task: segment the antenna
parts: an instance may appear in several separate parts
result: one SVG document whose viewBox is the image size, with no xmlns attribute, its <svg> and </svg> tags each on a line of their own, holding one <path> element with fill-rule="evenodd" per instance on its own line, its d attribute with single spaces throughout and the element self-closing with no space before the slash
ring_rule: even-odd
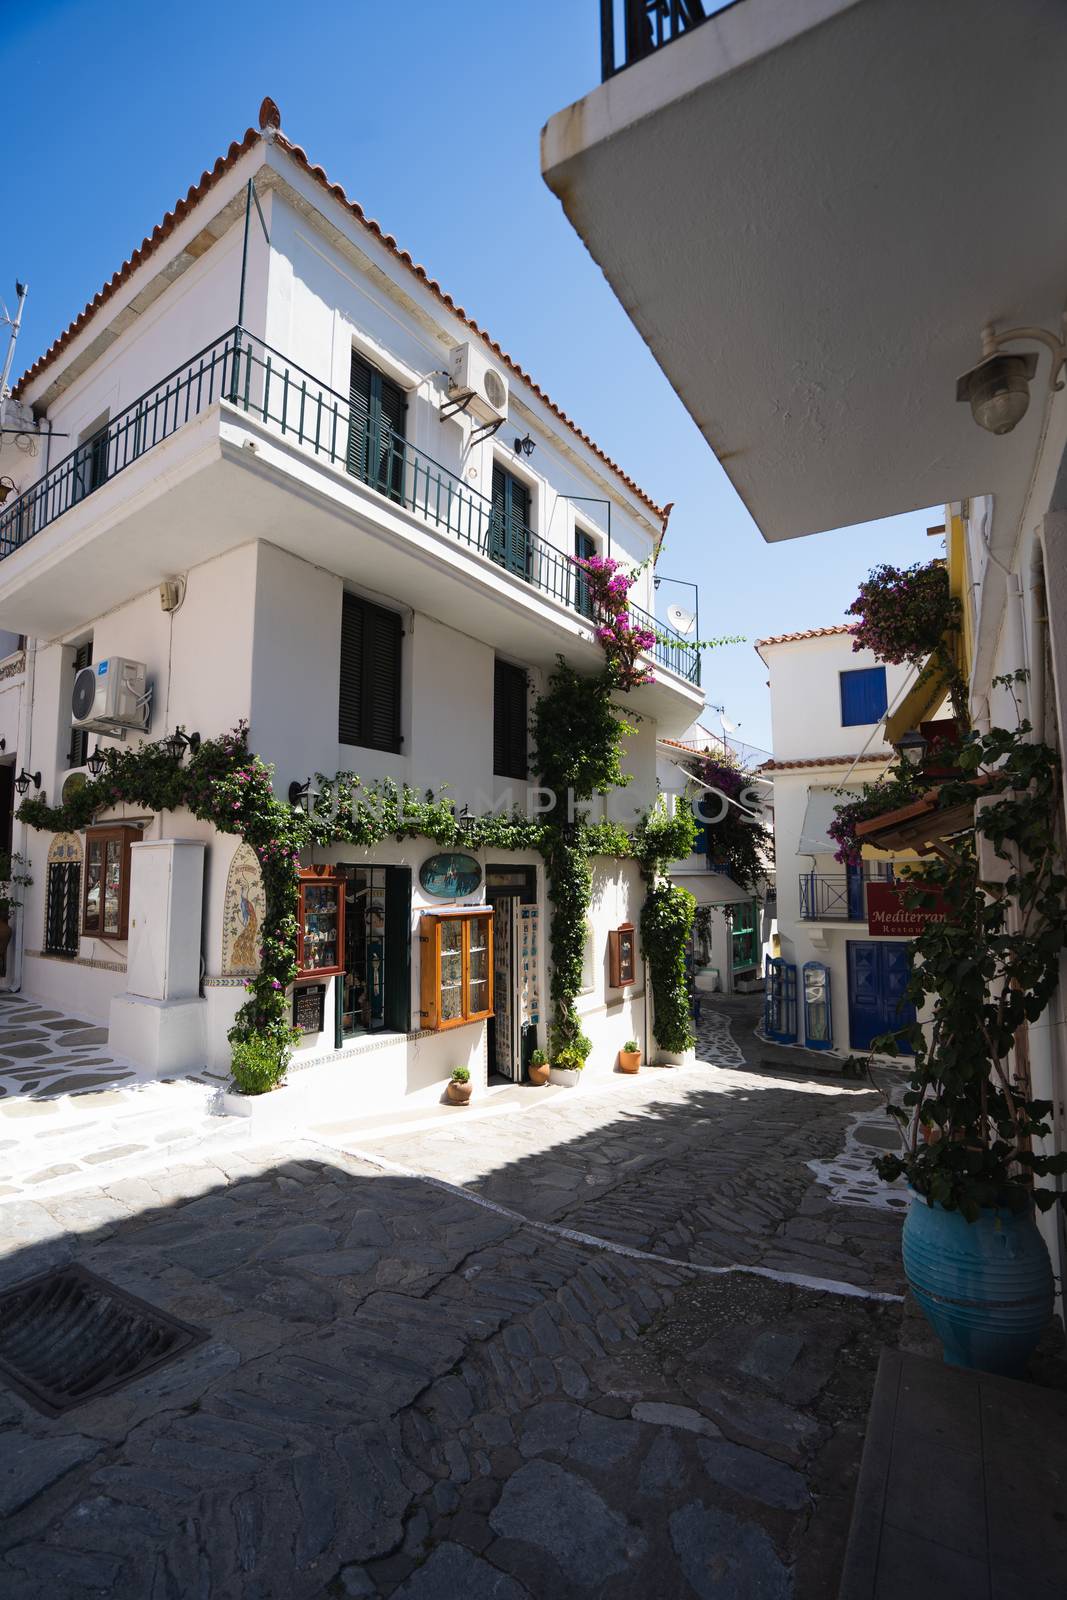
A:
<svg viewBox="0 0 1067 1600">
<path fill-rule="evenodd" d="M 8 325 L 11 329 L 8 348 L 0 378 L 0 402 L 8 396 L 8 382 L 25 301 L 29 286 L 16 280 L 16 288 L 17 304 L 15 316 L 11 317 L 5 304 L 0 301 L 0 322 Z"/>
<path fill-rule="evenodd" d="M 686 636 L 694 629 L 695 615 L 677 604 L 670 604 L 667 609 L 667 617 L 670 624 L 679 634 Z"/>
</svg>

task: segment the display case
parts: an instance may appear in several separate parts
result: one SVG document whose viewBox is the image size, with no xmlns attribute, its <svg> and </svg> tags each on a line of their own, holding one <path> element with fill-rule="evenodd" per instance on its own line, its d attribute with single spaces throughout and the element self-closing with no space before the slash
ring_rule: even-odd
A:
<svg viewBox="0 0 1067 1600">
<path fill-rule="evenodd" d="M 493 1014 L 493 911 L 480 907 L 476 910 L 455 910 L 423 914 L 420 920 L 420 1027 L 439 1031 L 486 1019 Z"/>
<path fill-rule="evenodd" d="M 632 923 L 627 922 L 609 932 L 609 983 L 611 987 L 619 988 L 634 984 L 636 980 L 637 955 L 636 948 L 636 930 Z"/>
<path fill-rule="evenodd" d="M 83 886 L 82 933 L 87 936 L 99 936 L 125 940 L 128 936 L 128 915 L 130 880 L 130 846 L 142 837 L 140 827 L 128 825 L 87 827 Z"/>
<path fill-rule="evenodd" d="M 299 876 L 297 947 L 298 980 L 309 978 L 323 978 L 339 974 L 342 970 L 344 923 L 343 881 L 336 869 L 327 865 L 301 869 Z"/>
</svg>

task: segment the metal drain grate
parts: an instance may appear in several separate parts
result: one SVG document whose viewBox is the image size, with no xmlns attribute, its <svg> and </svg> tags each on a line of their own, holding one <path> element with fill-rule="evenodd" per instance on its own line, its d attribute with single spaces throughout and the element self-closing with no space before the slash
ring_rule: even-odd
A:
<svg viewBox="0 0 1067 1600">
<path fill-rule="evenodd" d="M 88 1400 L 112 1391 L 154 1369 L 205 1339 L 208 1334 L 184 1323 L 118 1288 L 79 1265 L 70 1265 L 29 1279 L 0 1294 L 0 1375 L 36 1409 L 55 1417 Z"/>
</svg>

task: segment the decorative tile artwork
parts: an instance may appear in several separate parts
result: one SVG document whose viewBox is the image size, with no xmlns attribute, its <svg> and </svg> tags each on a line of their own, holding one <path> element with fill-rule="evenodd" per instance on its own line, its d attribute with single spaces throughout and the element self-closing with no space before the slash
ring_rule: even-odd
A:
<svg viewBox="0 0 1067 1600">
<path fill-rule="evenodd" d="M 53 838 L 49 847 L 47 860 L 49 864 L 57 863 L 81 863 L 83 858 L 80 838 L 74 833 L 57 833 Z"/>
<path fill-rule="evenodd" d="M 242 841 L 235 852 L 228 873 L 223 912 L 222 972 L 224 976 L 241 977 L 254 976 L 260 969 L 259 944 L 265 913 L 265 893 L 260 868 L 254 851 L 248 843 Z"/>
</svg>

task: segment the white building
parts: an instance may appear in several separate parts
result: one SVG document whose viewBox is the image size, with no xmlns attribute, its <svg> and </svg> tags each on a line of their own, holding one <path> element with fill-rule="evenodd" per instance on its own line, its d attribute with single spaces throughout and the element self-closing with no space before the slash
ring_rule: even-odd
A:
<svg viewBox="0 0 1067 1600">
<path fill-rule="evenodd" d="M 778 932 L 783 985 L 794 992 L 795 1004 L 773 1030 L 776 1038 L 842 1054 L 866 1051 L 874 1038 L 911 1019 L 899 1003 L 908 979 L 907 941 L 868 932 L 868 887 L 892 874 L 892 863 L 865 859 L 860 867 L 848 867 L 835 861 L 836 845 L 827 831 L 837 805 L 883 775 L 895 757 L 884 736 L 884 717 L 914 676 L 908 668 L 881 665 L 869 651 L 853 652 L 851 628 L 839 625 L 760 639 L 755 646 L 769 673 L 774 755 L 760 770 L 773 779 Z"/>
<path fill-rule="evenodd" d="M 697 906 L 692 945 L 697 985 L 704 991 L 730 993 L 762 987 L 763 959 L 773 933 L 773 869 L 755 885 L 738 884 L 709 851 L 708 826 L 731 801 L 718 794 L 709 794 L 695 776 L 702 756 L 727 755 L 753 765 L 753 757 L 765 754 L 736 744 L 698 721 L 678 740 L 667 737 L 658 740 L 657 772 L 660 789 L 673 803 L 693 806 L 698 828 L 696 850 L 689 856 L 671 865 L 671 880 L 692 894 Z M 763 826 L 773 827 L 773 784 L 756 777 L 754 785 L 760 791 L 758 806 Z"/>
<path fill-rule="evenodd" d="M 793 0 L 742 0 L 657 14 L 665 36 L 610 35 L 614 7 L 602 7 L 605 82 L 548 122 L 542 137 L 543 173 L 770 542 L 932 506 L 945 506 L 950 580 L 962 608 L 973 726 L 1015 725 L 1015 707 L 995 678 L 1025 670 L 1020 709 L 1037 733 L 1063 751 L 1067 688 L 1067 388 L 1062 384 L 1067 296 L 1067 212 L 1048 203 L 1067 162 L 1062 96 L 1067 64 L 1067 15 L 1058 0 Z M 1067 1149 L 1066 961 L 1057 991 L 1012 1068 L 1055 1108 L 1052 1149 Z M 1061 1207 L 1039 1218 L 1061 1283 L 1067 1274 L 1067 1222 Z M 931 713 L 922 693 L 889 721 L 890 739 Z M 967 382 L 982 357 L 994 357 L 984 404 Z M 992 84 L 1006 113 L 991 112 Z"/>
<path fill-rule="evenodd" d="M 149 740 L 183 729 L 209 739 L 247 721 L 250 749 L 274 766 L 276 793 L 341 770 L 446 793 L 478 815 L 505 798 L 538 807 L 527 756 L 527 714 L 557 657 L 593 673 L 604 661 L 572 557 L 602 551 L 637 567 L 661 538 L 665 514 L 412 259 L 281 132 L 276 107 L 264 101 L 259 124 L 212 166 L 15 387 L 36 436 L 37 456 L 3 450 L 18 491 L 0 511 L 0 626 L 29 636 L 24 665 L 33 718 L 22 726 L 0 680 L 1 760 L 55 802 L 80 781 L 95 750 L 138 744 L 71 728 L 75 670 L 141 663 L 151 696 Z M 348 909 L 341 945 L 309 960 L 292 1002 L 304 1032 L 293 1077 L 327 1105 L 435 1097 L 453 1065 L 519 1077 L 531 1048 L 545 1040 L 549 973 L 544 868 L 537 854 L 483 855 L 476 887 L 428 894 L 419 878 L 434 845 L 417 840 L 318 852 L 330 884 L 320 917 Z M 31 859 L 34 881 L 20 916 L 12 981 L 46 1003 L 110 1025 L 112 1047 L 154 1072 L 229 1063 L 228 1031 L 254 964 L 262 898 L 254 857 L 189 813 L 155 813 L 121 803 L 97 816 L 90 835 L 56 841 L 15 825 L 15 844 Z M 496 1017 L 435 1033 L 420 1025 L 423 914 L 459 905 L 494 911 Z M 635 863 L 597 861 L 582 1020 L 595 1045 L 589 1070 L 609 1070 L 627 1036 L 651 1043 L 641 963 L 629 984 L 609 984 L 608 931 L 638 920 L 643 888 Z M 683 732 L 702 702 L 696 657 L 670 642 L 656 646 L 656 680 L 633 694 L 643 718 L 623 761 L 634 777 L 615 814 L 629 822 L 656 797 L 656 734 Z M 645 570 L 633 598 L 652 611 L 651 574 Z M 13 649 L 0 671 L 22 669 Z"/>
</svg>

